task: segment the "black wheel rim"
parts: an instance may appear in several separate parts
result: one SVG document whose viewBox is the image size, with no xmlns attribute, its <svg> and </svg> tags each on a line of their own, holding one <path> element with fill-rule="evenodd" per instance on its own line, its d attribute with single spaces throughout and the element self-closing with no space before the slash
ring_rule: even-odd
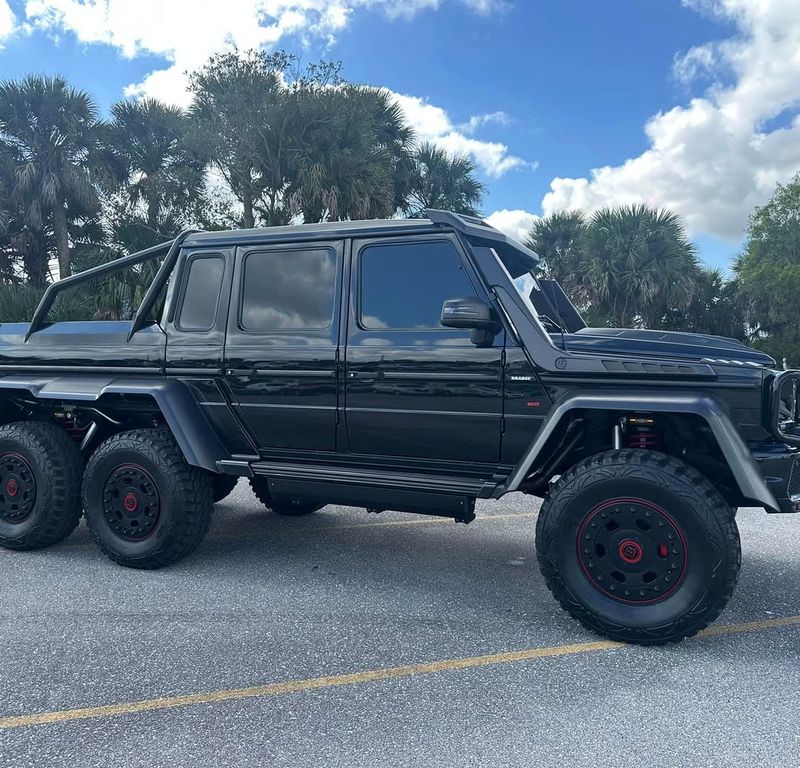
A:
<svg viewBox="0 0 800 768">
<path fill-rule="evenodd" d="M 141 466 L 134 464 L 126 464 L 115 468 L 109 475 L 103 488 L 103 513 L 110 528 L 115 535 L 127 541 L 141 541 L 152 535 L 156 527 L 160 513 L 160 498 L 157 485 L 152 476 Z"/>
<path fill-rule="evenodd" d="M 17 524 L 27 519 L 33 510 L 36 502 L 36 486 L 35 477 L 32 469 L 25 458 L 18 454 L 9 452 L 0 455 L 0 519 L 8 523 Z"/>
<path fill-rule="evenodd" d="M 591 584 L 602 593 L 620 602 L 644 605 L 663 601 L 676 591 L 684 580 L 688 559 L 688 551 L 682 527 L 664 509 L 646 500 L 634 498 L 619 498 L 601 502 L 587 514 L 578 530 L 577 551 L 582 570 Z"/>
</svg>

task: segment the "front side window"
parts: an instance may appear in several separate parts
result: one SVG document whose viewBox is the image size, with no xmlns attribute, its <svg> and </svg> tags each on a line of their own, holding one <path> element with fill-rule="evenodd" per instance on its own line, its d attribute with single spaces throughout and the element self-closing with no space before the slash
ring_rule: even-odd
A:
<svg viewBox="0 0 800 768">
<path fill-rule="evenodd" d="M 176 324 L 181 330 L 198 332 L 210 330 L 215 323 L 224 269 L 224 263 L 221 255 L 193 257 L 188 263 L 188 272 L 181 305 Z"/>
<path fill-rule="evenodd" d="M 294 330 L 325 330 L 332 325 L 337 271 L 337 255 L 331 248 L 253 252 L 246 255 L 244 263 L 240 327 L 247 331 L 264 332 Z"/>
<path fill-rule="evenodd" d="M 441 313 L 444 300 L 476 296 L 475 291 L 464 271 L 454 246 L 448 240 L 427 242 L 373 245 L 363 248 L 360 257 L 360 323 L 363 328 L 371 330 L 395 329 L 400 330 L 429 329 L 441 329 Z"/>
</svg>

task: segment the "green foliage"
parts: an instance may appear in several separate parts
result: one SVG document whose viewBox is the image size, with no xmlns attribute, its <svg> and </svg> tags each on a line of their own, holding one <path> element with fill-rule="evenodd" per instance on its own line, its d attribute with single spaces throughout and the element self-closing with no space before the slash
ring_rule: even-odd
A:
<svg viewBox="0 0 800 768">
<path fill-rule="evenodd" d="M 693 297 L 696 276 L 699 269 L 693 244 L 687 238 L 682 224 L 675 214 L 643 205 L 598 210 L 590 219 L 583 235 L 581 247 L 584 254 L 584 278 L 591 302 L 610 318 L 611 325 L 625 327 L 640 322 L 646 327 L 658 327 L 669 310 L 687 308 Z"/>
<path fill-rule="evenodd" d="M 4 178 L 10 179 L 11 199 L 21 211 L 25 226 L 41 237 L 49 217 L 52 222 L 62 277 L 71 273 L 68 219 L 95 216 L 99 210 L 99 201 L 88 165 L 97 139 L 97 111 L 94 101 L 87 93 L 74 89 L 61 77 L 28 76 L 20 81 L 7 81 L 0 83 L 0 164 Z"/>
<path fill-rule="evenodd" d="M 243 208 L 241 226 L 254 227 L 256 222 L 256 207 L 261 203 L 267 225 L 285 222 L 286 214 L 280 209 L 279 200 L 287 184 L 288 166 L 291 156 L 289 145 L 291 115 L 284 107 L 285 90 L 283 81 L 293 59 L 283 52 L 268 54 L 262 51 L 251 51 L 246 53 L 230 52 L 214 56 L 199 70 L 189 75 L 189 87 L 192 94 L 190 142 L 199 156 L 206 157 L 211 165 L 221 176 Z"/>
<path fill-rule="evenodd" d="M 395 185 L 396 168 L 406 159 L 413 132 L 404 122 L 400 108 L 387 92 L 381 89 L 339 83 L 335 85 L 303 82 L 291 89 L 288 97 L 296 126 L 289 192 L 292 207 L 301 212 L 305 222 L 366 218 L 383 218 L 392 216 L 397 208 Z"/>
<path fill-rule="evenodd" d="M 598 211 L 587 220 L 580 212 L 557 213 L 535 223 L 528 244 L 541 255 L 543 272 L 561 282 L 594 324 L 616 327 L 664 327 L 668 317 L 688 310 L 696 297 L 702 272 L 697 260 L 693 244 L 689 241 L 678 217 L 667 211 L 638 205 Z"/>
<path fill-rule="evenodd" d="M 187 226 L 220 229 L 339 219 L 390 217 L 401 211 L 417 213 L 426 205 L 474 213 L 484 191 L 470 162 L 429 147 L 414 149 L 414 135 L 393 98 L 386 90 L 344 82 L 338 62 L 322 62 L 301 68 L 295 58 L 283 52 L 235 51 L 215 56 L 188 78 L 193 102 L 188 112 L 152 99 L 117 102 L 107 120 L 99 120 L 95 103 L 87 93 L 71 88 L 63 78 L 34 76 L 0 83 L 0 285 L 27 281 L 43 288 L 55 275 L 68 276 L 90 251 L 109 259 L 168 239 Z"/>
<path fill-rule="evenodd" d="M 183 224 L 189 221 L 203 199 L 205 162 L 190 146 L 187 138 L 189 127 L 188 115 L 181 109 L 150 98 L 139 101 L 121 101 L 112 106 L 112 121 L 102 126 L 106 186 L 110 188 L 113 203 L 109 206 L 117 220 L 132 219 L 142 221 L 163 240 L 173 235 L 176 220 Z"/>
<path fill-rule="evenodd" d="M 402 205 L 403 178 L 407 175 L 413 133 L 403 120 L 400 109 L 386 90 L 349 84 L 341 80 L 339 63 L 322 62 L 298 71 L 296 59 L 284 53 L 232 52 L 213 57 L 204 67 L 190 75 L 190 88 L 194 96 L 191 139 L 198 153 L 206 156 L 242 206 L 241 225 L 252 228 L 258 221 L 267 225 L 286 224 L 299 214 L 305 222 L 390 216 Z"/>
<path fill-rule="evenodd" d="M 658 327 L 668 330 L 696 332 L 745 340 L 745 314 L 737 280 L 726 280 L 724 273 L 720 270 L 701 267 L 698 273 L 694 276 L 695 288 L 692 300 L 684 309 L 671 308 Z"/>
<path fill-rule="evenodd" d="M 0 285 L 0 323 L 15 322 L 29 322 L 44 292 L 42 287 L 26 284 Z M 51 322 L 70 320 L 84 319 L 88 311 L 88 306 L 82 297 L 76 296 L 61 302 L 59 306 L 52 309 L 49 318 Z"/>
<path fill-rule="evenodd" d="M 537 220 L 534 224 L 527 242 L 528 246 L 540 256 L 542 275 L 559 282 L 567 293 L 578 303 L 587 306 L 588 290 L 583 281 L 584 263 L 581 240 L 586 229 L 586 219 L 580 211 L 563 211 Z"/>
<path fill-rule="evenodd" d="M 475 177 L 475 165 L 469 158 L 461 156 L 451 157 L 446 151 L 429 143 L 423 143 L 412 157 L 412 167 L 408 183 L 408 198 L 404 209 L 410 217 L 421 217 L 427 208 L 448 210 L 463 214 L 475 216 L 479 215 L 478 208 L 487 189 Z"/>
<path fill-rule="evenodd" d="M 750 221 L 747 241 L 734 266 L 744 303 L 746 316 L 754 342 L 781 361 L 785 357 L 792 366 L 800 366 L 800 173 L 788 184 L 778 186 L 772 199 L 764 206 L 756 209 Z"/>
</svg>

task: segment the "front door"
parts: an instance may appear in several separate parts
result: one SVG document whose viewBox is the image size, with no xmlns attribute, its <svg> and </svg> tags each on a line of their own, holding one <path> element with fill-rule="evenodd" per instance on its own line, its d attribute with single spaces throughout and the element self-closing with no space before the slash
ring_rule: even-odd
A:
<svg viewBox="0 0 800 768">
<path fill-rule="evenodd" d="M 332 451 L 336 449 L 337 378 L 339 311 L 343 246 L 341 241 L 303 245 L 259 246 L 238 249 L 225 355 L 226 379 L 245 422 L 249 427 L 261 452 L 269 454 L 279 451 Z"/>
<path fill-rule="evenodd" d="M 470 331 L 445 328 L 439 323 L 444 300 L 472 296 L 486 298 L 455 237 L 445 235 L 411 239 L 362 240 L 353 242 L 345 381 L 345 411 L 349 449 L 352 453 L 417 458 L 425 461 L 434 460 L 485 463 L 499 463 L 502 413 L 502 362 L 504 333 L 499 333 L 490 347 L 480 348 L 471 342 Z"/>
</svg>

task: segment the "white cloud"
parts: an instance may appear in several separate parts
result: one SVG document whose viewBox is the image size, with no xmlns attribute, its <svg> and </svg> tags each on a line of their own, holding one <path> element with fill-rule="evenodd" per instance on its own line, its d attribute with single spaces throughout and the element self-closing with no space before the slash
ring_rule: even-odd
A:
<svg viewBox="0 0 800 768">
<path fill-rule="evenodd" d="M 402 0 L 401 2 L 389 0 L 353 0 L 352 5 L 383 6 L 386 13 L 390 18 L 404 17 L 409 18 L 424 10 L 437 10 L 441 5 L 443 0 Z M 508 6 L 506 0 L 458 0 L 470 10 L 482 15 L 487 15 L 505 10 Z"/>
<path fill-rule="evenodd" d="M 197 68 L 212 54 L 235 47 L 247 49 L 273 45 L 286 35 L 300 34 L 306 37 L 332 38 L 347 24 L 352 13 L 358 9 L 377 9 L 391 16 L 409 17 L 427 8 L 438 8 L 441 0 L 224 0 L 71 0 L 26 0 L 25 13 L 29 24 L 54 35 L 64 32 L 74 33 L 81 42 L 106 44 L 118 48 L 124 56 L 131 58 L 141 54 L 152 54 L 166 58 L 170 65 L 149 74 L 142 82 L 131 84 L 126 91 L 129 95 L 145 94 L 176 103 L 187 103 L 184 72 Z M 457 0 L 476 13 L 489 14 L 502 9 L 505 4 L 502 0 Z M 7 0 L 0 0 L 0 32 L 2 28 L 2 12 Z"/>
<path fill-rule="evenodd" d="M 7 1 L 8 0 L 0 0 L 0 43 L 14 32 L 16 28 L 16 19 Z"/>
<path fill-rule="evenodd" d="M 393 95 L 403 110 L 410 125 L 414 127 L 420 141 L 429 141 L 445 149 L 450 153 L 469 156 L 480 170 L 492 178 L 497 178 L 511 170 L 521 168 L 535 168 L 536 164 L 514 155 L 510 154 L 508 146 L 502 143 L 480 140 L 468 134 L 487 122 L 500 122 L 499 113 L 477 116 L 470 119 L 465 126 L 456 126 L 445 110 L 419 97 L 394 93 Z"/>
<path fill-rule="evenodd" d="M 509 115 L 501 110 L 496 112 L 481 114 L 472 116 L 468 121 L 459 127 L 463 132 L 472 135 L 483 126 L 491 124 L 497 124 L 505 127 L 511 123 L 511 119 Z"/>
<path fill-rule="evenodd" d="M 378 9 L 390 16 L 411 16 L 423 10 L 439 8 L 442 0 L 227 0 L 223 3 L 201 0 L 27 0 L 25 8 L 28 23 L 54 35 L 68 30 L 83 42 L 113 46 L 129 59 L 146 53 L 165 57 L 171 64 L 150 73 L 140 82 L 125 87 L 125 96 L 149 95 L 168 102 L 186 105 L 189 101 L 185 73 L 201 66 L 212 53 L 236 47 L 242 50 L 272 46 L 289 34 L 299 34 L 305 37 L 331 38 L 346 26 L 353 12 L 366 9 Z M 504 143 L 477 139 L 473 134 L 489 123 L 504 125 L 509 120 L 504 112 L 475 115 L 463 126 L 457 126 L 443 109 L 416 97 L 397 94 L 397 98 L 421 140 L 429 140 L 455 154 L 467 154 L 484 174 L 496 178 L 513 169 L 536 166 L 512 154 Z M 503 0 L 456 0 L 476 13 L 485 14 L 502 11 L 507 5 Z"/>
<path fill-rule="evenodd" d="M 715 79 L 702 96 L 652 117 L 645 126 L 650 148 L 620 165 L 594 169 L 588 178 L 554 178 L 541 206 L 546 214 L 562 209 L 580 208 L 586 210 L 641 200 L 670 208 L 685 217 L 690 229 L 735 241 L 742 236 L 750 211 L 769 197 L 776 183 L 785 181 L 800 168 L 800 115 L 771 126 L 773 119 L 797 112 L 800 105 L 800 16 L 796 0 L 683 0 L 684 5 L 731 20 L 738 26 L 739 35 L 719 43 L 696 47 L 676 60 L 675 74 L 686 83 L 700 77 Z"/>
<path fill-rule="evenodd" d="M 486 217 L 486 221 L 494 227 L 519 241 L 524 243 L 526 241 L 534 223 L 539 217 L 533 214 L 523 210 L 509 210 L 506 209 L 497 211 Z"/>
</svg>

